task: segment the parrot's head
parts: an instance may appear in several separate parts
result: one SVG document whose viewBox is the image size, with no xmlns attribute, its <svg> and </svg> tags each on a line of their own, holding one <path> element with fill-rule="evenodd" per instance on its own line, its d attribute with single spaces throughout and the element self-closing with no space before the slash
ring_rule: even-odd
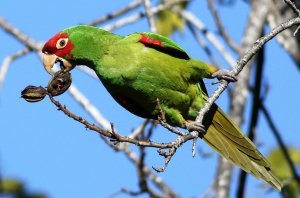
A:
<svg viewBox="0 0 300 198">
<path fill-rule="evenodd" d="M 75 63 L 72 63 L 73 56 L 72 51 L 74 47 L 72 40 L 69 36 L 67 32 L 59 32 L 46 42 L 43 48 L 42 47 L 43 59 L 43 63 L 46 70 L 49 74 L 51 74 L 51 70 L 55 63 L 59 62 L 61 67 L 66 71 L 69 71 L 73 69 L 76 65 Z"/>
<path fill-rule="evenodd" d="M 107 31 L 100 29 L 96 27 L 85 25 L 77 25 L 65 29 L 61 31 L 48 40 L 44 45 L 42 49 L 43 55 L 43 63 L 45 68 L 47 72 L 51 74 L 51 70 L 55 63 L 60 63 L 61 68 L 65 71 L 69 71 L 73 69 L 76 65 L 85 65 L 94 68 L 104 52 L 102 49 L 107 46 L 107 42 L 113 39 L 119 39 L 119 37 Z"/>
</svg>

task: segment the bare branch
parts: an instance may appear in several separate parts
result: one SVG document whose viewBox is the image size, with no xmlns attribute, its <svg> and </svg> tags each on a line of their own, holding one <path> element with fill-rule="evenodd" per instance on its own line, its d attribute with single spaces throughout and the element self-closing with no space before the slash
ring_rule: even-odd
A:
<svg viewBox="0 0 300 198">
<path fill-rule="evenodd" d="M 0 27 L 2 27 L 7 33 L 11 35 L 25 45 L 30 48 L 36 51 L 40 51 L 42 44 L 39 42 L 38 42 L 27 36 L 22 32 L 18 29 L 14 27 L 6 21 L 5 20 L 4 18 L 0 17 Z"/>
<path fill-rule="evenodd" d="M 142 4 L 142 0 L 135 0 L 126 6 L 121 8 L 122 9 L 117 10 L 102 17 L 86 24 L 87 25 L 96 26 L 109 20 L 115 18 L 124 14 L 136 8 Z"/>
<path fill-rule="evenodd" d="M 125 25 L 130 24 L 135 22 L 141 18 L 145 17 L 146 15 L 146 13 L 144 12 L 140 12 L 140 13 L 132 15 L 128 17 L 123 18 L 119 20 L 113 24 L 107 25 L 102 27 L 102 29 L 104 29 L 108 31 L 112 31 L 113 30 L 121 27 Z M 169 1 L 163 4 L 161 4 L 155 7 L 152 7 L 151 10 L 152 14 L 155 14 L 159 12 L 174 6 L 179 3 L 186 1 L 187 0 L 178 0 L 174 1 Z"/>
<path fill-rule="evenodd" d="M 63 113 L 77 121 L 83 124 L 89 129 L 99 133 L 99 134 L 107 137 L 112 139 L 112 141 L 119 142 L 126 142 L 134 144 L 140 146 L 152 147 L 161 148 L 171 148 L 175 146 L 173 145 L 177 145 L 175 141 L 174 142 L 166 143 L 158 143 L 150 141 L 146 141 L 133 139 L 129 137 L 123 136 L 122 136 L 112 129 L 111 132 L 104 130 L 100 128 L 94 124 L 92 124 L 83 118 L 74 114 L 75 113 L 70 112 L 66 107 L 62 105 L 57 101 L 50 95 L 49 94 L 50 101 L 58 107 L 58 110 L 61 110 Z"/>
<path fill-rule="evenodd" d="M 192 140 L 199 137 L 199 133 L 195 131 L 188 133 L 182 136 L 178 136 L 172 143 L 173 143 L 173 146 L 169 148 L 168 152 L 163 151 L 165 150 L 159 149 L 158 151 L 159 155 L 164 156 L 166 159 L 164 164 L 163 167 L 159 168 L 153 167 L 152 168 L 158 172 L 164 172 L 168 164 L 176 152 L 178 147 L 182 146 L 182 144 L 190 140 Z"/>
<path fill-rule="evenodd" d="M 68 90 L 68 91 L 73 98 L 92 116 L 94 120 L 98 123 L 106 130 L 110 130 L 110 122 L 104 118 L 104 117 L 98 110 L 88 99 L 88 98 L 83 95 L 77 88 L 73 83 Z"/>
<path fill-rule="evenodd" d="M 225 48 L 213 33 L 207 29 L 206 28 L 202 21 L 201 21 L 195 16 L 190 12 L 185 10 L 177 9 L 179 8 L 174 7 L 173 10 L 178 13 L 179 13 L 181 17 L 182 17 L 186 20 L 191 23 L 201 31 L 206 37 L 214 46 L 220 53 L 231 67 L 233 67 L 235 64 L 235 59 L 229 54 Z"/>
<path fill-rule="evenodd" d="M 140 125 L 136 128 L 135 129 L 129 136 L 129 137 L 135 139 L 133 138 L 137 138 L 140 134 L 144 132 L 146 125 L 149 124 L 150 120 L 149 119 L 145 119 L 141 125 Z"/>
<path fill-rule="evenodd" d="M 300 58 L 299 54 L 300 52 L 299 43 L 297 37 L 293 36 L 293 32 L 295 28 L 292 28 L 285 31 L 284 31 L 275 38 L 285 51 L 289 53 L 298 69 L 300 69 Z M 293 16 L 292 15 L 289 11 L 285 14 L 280 12 L 281 10 L 285 10 L 285 9 L 287 5 L 282 1 L 272 0 L 274 1 L 270 1 L 269 5 L 270 9 L 267 19 L 269 24 L 271 28 L 274 28 L 287 19 L 291 18 Z"/>
<path fill-rule="evenodd" d="M 6 76 L 6 74 L 8 70 L 11 63 L 18 58 L 23 57 L 21 56 L 25 55 L 31 51 L 29 48 L 25 48 L 21 50 L 20 50 L 13 54 L 9 56 L 8 56 L 3 60 L 2 65 L 0 69 L 0 88 L 2 87 Z"/>
<path fill-rule="evenodd" d="M 151 7 L 152 9 L 151 0 L 143 0 L 143 2 L 146 12 L 146 14 L 150 28 L 150 31 L 156 33 L 157 33 L 157 28 L 155 23 L 154 12 L 153 14 Z"/>
<path fill-rule="evenodd" d="M 218 66 L 219 65 L 216 58 L 211 51 L 203 39 L 201 39 L 200 35 L 196 32 L 195 27 L 189 22 L 187 22 L 187 26 L 200 46 L 201 46 L 207 55 L 210 59 L 212 64 L 216 66 Z"/>
<path fill-rule="evenodd" d="M 286 2 L 299 17 L 300 15 L 300 11 L 292 1 L 288 0 L 284 0 L 285 2 L 285 4 Z"/>
<path fill-rule="evenodd" d="M 263 74 L 264 58 L 264 46 L 259 52 L 256 58 L 256 68 L 255 81 L 253 93 L 252 102 L 250 125 L 250 126 L 248 130 L 248 137 L 252 142 L 255 138 L 256 134 L 256 130 L 259 114 L 259 107 L 261 91 L 261 86 Z M 237 197 L 244 197 L 245 186 L 247 175 L 248 174 L 244 171 L 240 171 L 237 194 Z"/>
<path fill-rule="evenodd" d="M 214 0 L 208 0 L 209 6 L 210 9 L 215 21 L 219 31 L 221 35 L 229 46 L 236 52 L 239 52 L 240 50 L 239 46 L 229 37 L 225 30 L 225 29 L 222 24 L 216 9 L 214 5 Z"/>
<path fill-rule="evenodd" d="M 285 0 L 285 4 L 286 2 L 299 17 L 300 15 L 300 11 L 296 6 L 294 3 L 289 0 Z M 294 36 L 296 36 L 297 33 L 300 28 L 300 26 L 298 26 L 293 35 Z"/>
</svg>

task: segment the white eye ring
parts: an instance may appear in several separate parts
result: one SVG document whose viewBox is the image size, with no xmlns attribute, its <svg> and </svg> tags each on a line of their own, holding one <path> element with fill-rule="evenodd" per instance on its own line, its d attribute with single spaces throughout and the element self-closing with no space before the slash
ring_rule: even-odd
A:
<svg viewBox="0 0 300 198">
<path fill-rule="evenodd" d="M 63 48 L 67 45 L 68 41 L 68 38 L 61 38 L 57 41 L 56 46 L 57 49 L 62 49 Z"/>
</svg>

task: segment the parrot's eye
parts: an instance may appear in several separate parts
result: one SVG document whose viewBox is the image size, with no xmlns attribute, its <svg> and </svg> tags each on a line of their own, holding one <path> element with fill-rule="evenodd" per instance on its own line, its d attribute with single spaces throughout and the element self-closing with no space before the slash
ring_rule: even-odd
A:
<svg viewBox="0 0 300 198">
<path fill-rule="evenodd" d="M 61 49 L 65 47 L 67 45 L 68 39 L 69 38 L 60 38 L 57 42 L 56 47 L 57 49 Z"/>
</svg>

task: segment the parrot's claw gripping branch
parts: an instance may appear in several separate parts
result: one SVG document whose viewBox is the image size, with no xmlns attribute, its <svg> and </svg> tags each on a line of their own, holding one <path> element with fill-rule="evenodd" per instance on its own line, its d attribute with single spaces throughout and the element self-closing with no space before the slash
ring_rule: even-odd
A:
<svg viewBox="0 0 300 198">
<path fill-rule="evenodd" d="M 217 78 L 219 80 L 226 80 L 228 82 L 236 82 L 237 80 L 237 78 L 231 71 L 223 69 L 221 69 L 217 71 L 212 74 L 213 79 L 214 78 Z"/>
</svg>

